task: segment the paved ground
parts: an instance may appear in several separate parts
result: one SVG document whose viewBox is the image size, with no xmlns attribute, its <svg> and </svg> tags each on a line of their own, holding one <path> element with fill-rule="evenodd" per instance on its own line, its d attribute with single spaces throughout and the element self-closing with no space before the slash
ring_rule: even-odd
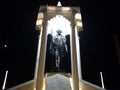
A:
<svg viewBox="0 0 120 90">
<path fill-rule="evenodd" d="M 46 90 L 71 90 L 71 86 L 70 83 L 69 78 L 68 78 L 63 75 L 59 74 L 55 74 L 55 75 L 50 76 L 47 78 L 46 85 Z"/>
</svg>

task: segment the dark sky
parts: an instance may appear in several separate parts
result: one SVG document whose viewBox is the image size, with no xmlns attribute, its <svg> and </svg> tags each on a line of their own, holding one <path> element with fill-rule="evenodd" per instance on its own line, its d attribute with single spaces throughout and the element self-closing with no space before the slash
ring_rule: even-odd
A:
<svg viewBox="0 0 120 90">
<path fill-rule="evenodd" d="M 119 33 L 117 29 L 116 30 L 117 25 L 113 23 L 117 18 L 113 13 L 117 13 L 114 11 L 108 11 L 111 9 L 111 5 L 104 2 L 104 0 L 95 1 L 91 0 L 92 1 L 86 0 L 61 0 L 63 6 L 79 6 L 81 10 L 82 17 L 83 23 L 83 31 L 79 33 L 80 37 L 81 58 L 82 68 L 83 79 L 95 84 L 101 86 L 100 80 L 100 76 L 99 72 L 102 70 L 105 81 L 105 87 L 109 90 L 118 90 L 119 86 L 117 82 L 119 77 L 119 72 L 120 64 L 118 64 L 118 60 L 116 54 L 112 36 Z M 35 30 L 35 26 L 38 10 L 41 4 L 42 5 L 55 5 L 57 4 L 57 0 L 16 0 L 8 2 L 7 3 L 7 25 L 5 25 L 5 29 L 0 30 L 0 87 L 1 89 L 3 83 L 5 72 L 7 69 L 9 71 L 8 74 L 7 82 L 6 87 L 9 88 L 29 80 L 33 79 L 35 66 L 35 63 L 37 51 L 38 38 L 39 32 Z M 7 44 L 7 47 L 3 46 Z"/>
</svg>

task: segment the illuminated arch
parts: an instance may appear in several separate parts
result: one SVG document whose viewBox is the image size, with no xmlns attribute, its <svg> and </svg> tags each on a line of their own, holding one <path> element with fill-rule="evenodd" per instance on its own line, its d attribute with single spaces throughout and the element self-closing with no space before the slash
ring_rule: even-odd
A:
<svg viewBox="0 0 120 90">
<path fill-rule="evenodd" d="M 48 21 L 47 31 L 49 35 L 50 32 L 50 34 L 55 35 L 56 34 L 56 30 L 60 29 L 61 31 L 62 29 L 62 35 L 64 35 L 64 36 L 71 33 L 71 22 L 63 16 L 61 15 L 56 15 L 56 16 L 52 18 L 49 20 Z"/>
</svg>

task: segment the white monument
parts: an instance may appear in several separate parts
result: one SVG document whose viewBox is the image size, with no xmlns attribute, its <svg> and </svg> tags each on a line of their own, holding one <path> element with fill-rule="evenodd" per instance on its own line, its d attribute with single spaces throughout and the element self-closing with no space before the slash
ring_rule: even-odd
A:
<svg viewBox="0 0 120 90">
<path fill-rule="evenodd" d="M 80 9 L 80 7 L 75 7 L 71 6 L 67 7 L 62 6 L 60 2 L 59 1 L 57 6 L 40 6 L 40 9 L 39 9 L 37 18 L 36 23 L 36 29 L 40 32 L 39 36 L 38 51 L 36 59 L 36 66 L 34 79 L 32 80 L 19 85 L 11 88 L 7 90 L 104 90 L 102 88 L 83 80 L 82 79 L 81 63 L 80 54 L 80 47 L 79 40 L 80 38 L 77 33 L 83 30 L 81 14 Z M 51 50 L 49 50 L 51 41 L 53 40 L 54 41 L 53 37 L 55 36 L 57 30 L 61 30 L 62 32 L 63 37 L 67 39 L 66 40 L 65 46 L 67 54 L 66 53 L 61 51 L 63 47 L 62 46 L 59 50 L 57 46 L 57 48 L 54 53 L 56 53 L 54 55 L 50 54 L 53 52 L 54 48 L 52 47 Z M 59 39 L 58 45 L 63 45 L 59 43 L 64 43 L 64 41 L 60 40 L 59 37 L 56 39 Z M 53 46 L 55 47 L 53 42 L 52 45 Z M 55 57 L 56 55 L 56 59 Z M 67 61 L 67 65 L 66 63 Z M 62 70 L 61 68 L 62 66 Z"/>
</svg>

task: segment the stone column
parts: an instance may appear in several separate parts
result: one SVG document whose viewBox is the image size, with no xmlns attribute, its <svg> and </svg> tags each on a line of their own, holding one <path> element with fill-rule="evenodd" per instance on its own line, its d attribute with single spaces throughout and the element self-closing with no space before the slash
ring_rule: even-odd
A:
<svg viewBox="0 0 120 90">
<path fill-rule="evenodd" d="M 77 57 L 77 53 L 76 40 L 76 29 L 74 28 L 72 29 L 71 38 L 71 57 L 72 71 L 72 76 L 73 86 L 73 90 L 79 90 L 79 84 L 78 71 Z"/>
<path fill-rule="evenodd" d="M 40 53 L 39 58 L 38 71 L 37 76 L 37 80 L 36 84 L 37 82 L 36 86 L 36 90 L 43 90 L 44 86 L 43 82 L 44 84 L 44 72 L 45 64 L 46 50 L 46 43 L 47 41 L 46 36 L 47 38 L 46 33 L 46 29 L 43 28 L 43 30 L 41 30 L 42 35 L 41 36 L 41 42 Z"/>
<path fill-rule="evenodd" d="M 37 78 L 38 67 L 39 61 L 40 52 L 41 42 L 41 34 L 42 36 L 41 32 L 40 35 L 38 37 L 38 42 L 37 55 L 35 67 L 34 79 L 38 79 Z"/>
<path fill-rule="evenodd" d="M 78 70 L 78 74 L 79 80 L 82 79 L 82 75 L 81 66 L 81 61 L 80 48 L 80 36 L 79 38 L 77 27 L 76 30 L 76 46 L 77 54 L 77 58 Z"/>
</svg>

